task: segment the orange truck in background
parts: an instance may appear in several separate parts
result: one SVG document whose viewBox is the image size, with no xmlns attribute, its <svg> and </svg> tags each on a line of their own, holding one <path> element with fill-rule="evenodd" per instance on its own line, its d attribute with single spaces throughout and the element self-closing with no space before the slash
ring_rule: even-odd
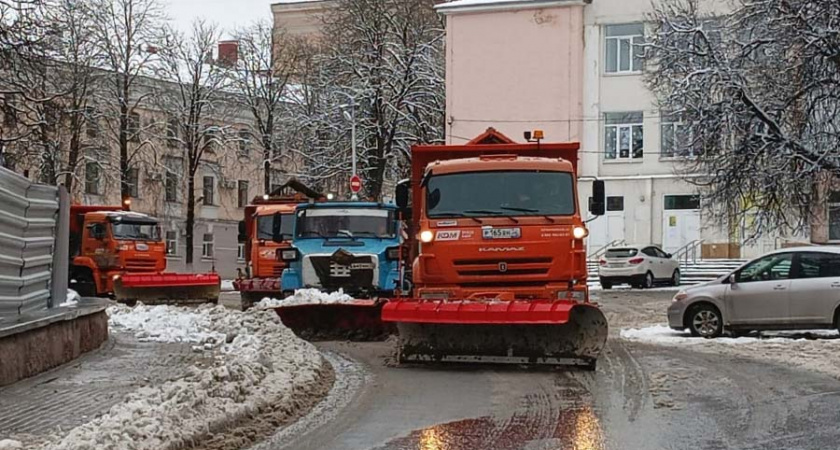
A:
<svg viewBox="0 0 840 450">
<path fill-rule="evenodd" d="M 266 297 L 280 298 L 282 294 L 280 281 L 283 271 L 289 264 L 279 257 L 279 250 L 290 248 L 293 235 L 294 220 L 292 217 L 298 204 L 326 199 L 323 195 L 309 188 L 300 182 L 293 179 L 275 190 L 271 195 L 257 197 L 245 208 L 243 220 L 239 224 L 239 241 L 245 245 L 245 270 L 240 270 L 237 279 L 233 281 L 234 289 L 239 291 L 243 308 L 247 308 Z M 276 214 L 283 216 L 283 220 L 276 222 L 282 225 L 279 233 L 284 239 L 278 242 L 274 241 L 274 228 Z M 283 188 L 289 188 L 296 193 L 288 195 L 282 195 Z"/>
<path fill-rule="evenodd" d="M 157 219 L 145 214 L 127 211 L 122 206 L 72 205 L 70 211 L 70 288 L 75 290 L 82 296 L 112 296 L 119 301 L 128 302 L 141 301 L 145 303 L 180 303 L 217 302 L 220 290 L 220 277 L 216 274 L 188 274 L 166 273 L 166 250 Z"/>
</svg>

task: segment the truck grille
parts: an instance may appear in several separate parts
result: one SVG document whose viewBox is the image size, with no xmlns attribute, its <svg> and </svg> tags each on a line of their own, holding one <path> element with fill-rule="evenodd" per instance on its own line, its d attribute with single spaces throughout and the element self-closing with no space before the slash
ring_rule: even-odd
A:
<svg viewBox="0 0 840 450">
<path fill-rule="evenodd" d="M 343 289 L 352 292 L 374 288 L 378 283 L 378 261 L 376 257 L 371 255 L 354 255 L 350 261 L 342 261 L 350 264 L 341 264 L 330 255 L 305 256 L 303 277 L 305 286 L 313 286 L 331 290 Z"/>
<path fill-rule="evenodd" d="M 544 276 L 548 274 L 553 260 L 549 257 L 534 257 L 530 258 L 513 258 L 505 259 L 501 258 L 485 259 L 471 259 L 455 260 L 453 263 L 459 276 L 468 277 L 488 277 L 525 276 Z"/>
<path fill-rule="evenodd" d="M 152 272 L 156 270 L 157 261 L 153 260 L 143 259 L 127 259 L 125 265 L 126 263 L 126 270 L 133 272 Z"/>
</svg>

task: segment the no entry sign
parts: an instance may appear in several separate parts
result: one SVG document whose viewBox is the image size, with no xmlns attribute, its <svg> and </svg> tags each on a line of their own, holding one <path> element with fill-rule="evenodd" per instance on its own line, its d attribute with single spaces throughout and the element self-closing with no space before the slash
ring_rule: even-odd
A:
<svg viewBox="0 0 840 450">
<path fill-rule="evenodd" d="M 357 175 L 353 175 L 350 179 L 350 188 L 351 192 L 355 194 L 360 192 L 362 187 L 362 182 L 361 178 Z"/>
</svg>

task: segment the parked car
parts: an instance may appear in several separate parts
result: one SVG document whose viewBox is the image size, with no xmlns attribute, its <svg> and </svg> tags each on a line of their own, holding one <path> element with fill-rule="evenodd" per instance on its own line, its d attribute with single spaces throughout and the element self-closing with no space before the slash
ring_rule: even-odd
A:
<svg viewBox="0 0 840 450">
<path fill-rule="evenodd" d="M 601 286 L 605 289 L 611 289 L 614 285 L 625 283 L 638 288 L 650 288 L 659 283 L 664 283 L 676 286 L 680 285 L 680 276 L 679 261 L 656 246 L 647 245 L 645 246 L 626 246 L 608 249 L 599 261 L 599 278 Z"/>
<path fill-rule="evenodd" d="M 726 330 L 736 335 L 755 330 L 773 330 L 838 328 L 838 307 L 840 303 L 840 247 L 803 247 L 775 251 L 748 262 L 732 273 L 714 281 L 687 288 L 676 294 L 668 311 L 669 326 L 678 330 L 690 329 L 692 335 L 710 338 L 718 337 Z"/>
</svg>

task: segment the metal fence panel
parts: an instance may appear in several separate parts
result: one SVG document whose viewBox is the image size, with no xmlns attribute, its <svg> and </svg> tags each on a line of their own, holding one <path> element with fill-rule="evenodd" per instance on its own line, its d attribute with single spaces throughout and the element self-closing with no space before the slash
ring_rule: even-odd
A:
<svg viewBox="0 0 840 450">
<path fill-rule="evenodd" d="M 59 230 L 59 187 L 36 184 L 6 169 L 0 168 L 0 319 L 36 311 L 63 302 L 66 295 L 67 275 L 67 230 Z M 62 207 L 67 208 L 67 198 L 64 194 Z M 59 255 L 66 260 L 59 264 Z"/>
</svg>

